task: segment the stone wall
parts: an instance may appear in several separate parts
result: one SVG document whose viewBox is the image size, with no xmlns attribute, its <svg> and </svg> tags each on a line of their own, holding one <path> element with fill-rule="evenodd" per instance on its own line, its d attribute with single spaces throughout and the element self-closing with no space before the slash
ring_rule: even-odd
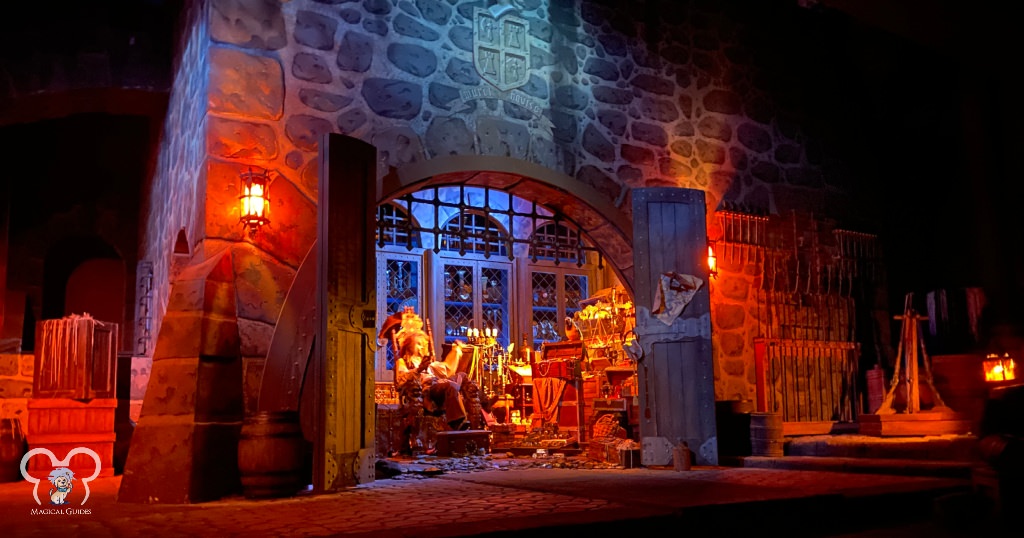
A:
<svg viewBox="0 0 1024 538">
<path fill-rule="evenodd" d="M 26 431 L 28 427 L 27 412 L 27 403 L 32 394 L 34 374 L 34 354 L 0 354 L 0 418 L 16 418 L 21 420 L 22 426 Z M 152 365 L 152 359 L 145 357 L 131 357 L 129 417 L 137 422 L 141 410 L 142 400 L 146 390 Z"/>
<path fill-rule="evenodd" d="M 795 206 L 827 213 L 843 191 L 832 179 L 844 177 L 820 142 L 801 128 L 801 118 L 780 99 L 788 88 L 765 72 L 765 55 L 785 56 L 767 36 L 775 30 L 749 31 L 752 26 L 777 23 L 759 19 L 764 13 L 743 3 L 705 1 L 620 3 L 556 0 L 518 0 L 488 7 L 484 1 L 206 0 L 193 6 L 203 17 L 194 17 L 177 74 L 153 198 L 174 201 L 156 208 L 147 237 L 147 258 L 156 261 L 162 312 L 168 287 L 166 262 L 175 231 L 184 226 L 197 248 L 195 263 L 227 247 L 246 242 L 234 210 L 238 172 L 248 166 L 267 167 L 273 176 L 271 226 L 252 239 L 254 302 L 246 305 L 251 337 L 245 354 L 253 366 L 250 383 L 258 383 L 258 365 L 295 268 L 314 239 L 318 139 L 328 131 L 365 139 L 379 148 L 382 172 L 448 155 L 499 155 L 524 160 L 570 176 L 598 191 L 628 216 L 631 187 L 676 186 L 705 190 L 711 240 L 722 234 L 712 216 L 722 200 L 771 212 Z M 729 283 L 713 288 L 713 312 L 717 330 L 726 331 L 715 340 L 718 398 L 753 397 L 752 339 L 758 325 L 748 289 L 758 269 L 743 267 Z M 504 52 L 505 70 L 490 70 L 488 51 Z M 507 30 L 502 41 L 487 41 L 499 27 Z"/>
<path fill-rule="evenodd" d="M 201 230 L 197 222 L 201 213 L 199 192 L 202 188 L 202 166 L 205 161 L 206 90 L 207 86 L 209 36 L 202 2 L 193 2 L 186 10 L 186 24 L 181 36 L 174 80 L 154 176 L 151 182 L 147 216 L 141 244 L 145 246 L 139 258 L 153 263 L 153 301 L 151 307 L 154 317 L 150 332 L 157 336 L 167 304 L 175 242 L 183 229 L 190 247 L 194 247 Z"/>
<path fill-rule="evenodd" d="M 34 354 L 0 354 L 0 418 L 19 418 L 23 428 L 27 428 L 28 424 L 27 415 L 27 402 L 32 393 Z"/>
</svg>

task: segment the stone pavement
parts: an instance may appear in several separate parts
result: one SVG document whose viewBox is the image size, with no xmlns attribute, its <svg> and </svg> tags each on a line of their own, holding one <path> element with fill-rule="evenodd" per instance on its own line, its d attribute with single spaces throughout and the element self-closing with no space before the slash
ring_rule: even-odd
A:
<svg viewBox="0 0 1024 538">
<path fill-rule="evenodd" d="M 117 503 L 116 494 L 121 477 L 102 478 L 91 483 L 89 500 L 83 506 L 84 488 L 79 482 L 68 505 L 55 514 L 32 513 L 57 507 L 35 505 L 30 482 L 0 484 L 0 536 L 112 536 L 116 537 L 205 536 L 340 536 L 409 537 L 548 535 L 630 536 L 666 528 L 728 536 L 741 532 L 783 530 L 787 535 L 826 536 L 855 531 L 867 525 L 919 520 L 929 514 L 936 496 L 969 490 L 969 484 L 963 479 L 779 469 L 704 467 L 682 472 L 659 468 L 613 469 L 548 468 L 535 462 L 524 466 L 489 455 L 471 471 L 446 472 L 435 476 L 404 474 L 337 493 L 272 500 L 248 500 L 241 496 L 202 504 L 178 505 Z"/>
</svg>

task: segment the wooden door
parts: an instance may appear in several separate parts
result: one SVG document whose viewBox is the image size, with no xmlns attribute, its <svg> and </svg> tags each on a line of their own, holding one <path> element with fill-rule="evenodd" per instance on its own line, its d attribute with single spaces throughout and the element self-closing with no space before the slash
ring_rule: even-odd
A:
<svg viewBox="0 0 1024 538">
<path fill-rule="evenodd" d="M 673 188 L 648 188 L 632 190 L 633 200 L 636 330 L 645 355 L 638 364 L 640 419 L 640 431 L 643 449 L 642 458 L 645 465 L 671 464 L 673 446 L 685 441 L 700 465 L 717 465 L 717 458 L 709 291 L 706 259 L 707 247 L 704 192 L 697 190 Z M 654 317 L 652 310 L 662 275 L 667 273 L 697 276 L 702 283 L 680 314 L 668 324 Z"/>
<path fill-rule="evenodd" d="M 320 427 L 317 432 L 314 459 L 314 488 L 318 491 L 333 491 L 371 481 L 374 476 L 374 432 L 375 428 L 373 339 L 375 335 L 376 291 L 376 254 L 373 242 L 376 189 L 376 149 L 359 139 L 329 133 L 320 143 L 320 156 L 317 288 L 318 325 L 312 372 L 317 393 L 314 399 L 321 414 L 315 421 Z"/>
</svg>

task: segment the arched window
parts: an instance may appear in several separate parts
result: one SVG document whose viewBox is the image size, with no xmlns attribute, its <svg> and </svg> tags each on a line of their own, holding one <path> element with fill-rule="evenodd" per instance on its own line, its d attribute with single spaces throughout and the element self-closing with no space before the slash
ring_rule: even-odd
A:
<svg viewBox="0 0 1024 538">
<path fill-rule="evenodd" d="M 502 255 L 507 255 L 507 236 L 497 223 L 482 214 L 470 212 L 462 212 L 448 221 L 444 226 L 440 241 L 441 250 L 466 254 L 483 254 L 486 258 L 493 254 Z"/>
<path fill-rule="evenodd" d="M 419 234 L 414 231 L 414 227 L 410 217 L 405 209 L 390 203 L 386 203 L 378 206 L 376 238 L 378 247 L 389 245 L 402 246 L 411 249 L 420 247 Z"/>
<path fill-rule="evenodd" d="M 573 262 L 580 264 L 585 263 L 584 254 L 578 231 L 569 228 L 561 223 L 551 222 L 540 226 L 534 231 L 530 244 L 529 256 L 533 260 L 544 259 L 559 262 Z"/>
</svg>

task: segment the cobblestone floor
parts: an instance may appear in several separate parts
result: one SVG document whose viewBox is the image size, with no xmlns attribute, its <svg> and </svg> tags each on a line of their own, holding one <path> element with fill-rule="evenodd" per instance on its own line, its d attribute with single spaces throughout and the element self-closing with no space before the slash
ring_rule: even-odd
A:
<svg viewBox="0 0 1024 538">
<path fill-rule="evenodd" d="M 91 484 L 90 497 L 84 506 L 79 503 L 85 492 L 79 484 L 69 506 L 49 514 L 50 505 L 37 506 L 32 496 L 32 484 L 25 482 L 0 484 L 0 536 L 111 536 L 118 537 L 201 536 L 464 536 L 487 532 L 525 530 L 554 525 L 610 522 L 628 519 L 667 517 L 686 507 L 803 499 L 841 495 L 860 496 L 903 491 L 925 491 L 963 485 L 950 479 L 743 468 L 699 468 L 686 472 L 658 469 L 582 468 L 571 461 L 506 460 L 490 457 L 461 460 L 438 460 L 420 463 L 419 470 L 433 465 L 441 474 L 404 473 L 397 479 L 383 479 L 342 492 L 274 500 L 248 500 L 241 496 L 195 505 L 129 504 L 115 501 L 121 477 L 98 479 Z"/>
</svg>

